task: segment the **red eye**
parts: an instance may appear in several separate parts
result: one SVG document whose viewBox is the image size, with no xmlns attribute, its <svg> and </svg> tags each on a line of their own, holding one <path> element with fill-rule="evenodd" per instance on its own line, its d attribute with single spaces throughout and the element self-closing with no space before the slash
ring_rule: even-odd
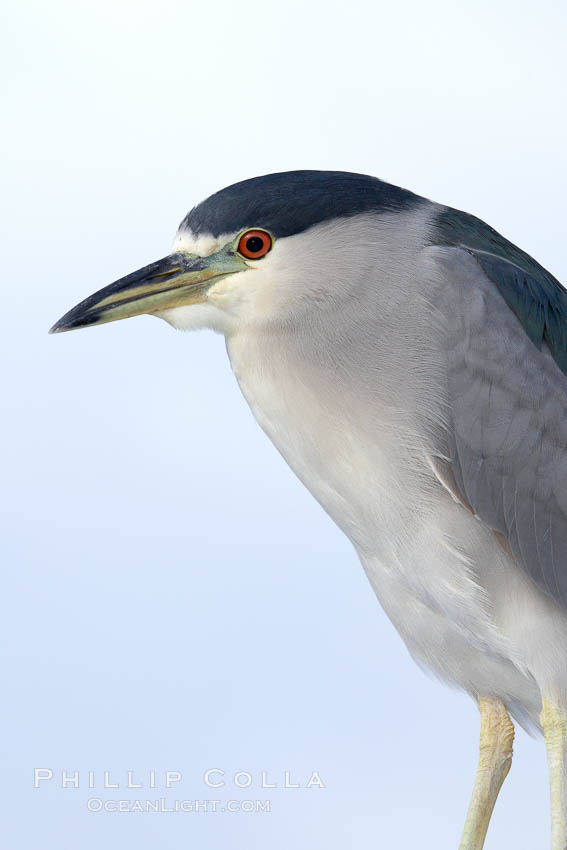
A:
<svg viewBox="0 0 567 850">
<path fill-rule="evenodd" d="M 272 246 L 272 240 L 270 236 L 267 232 L 260 230 L 249 230 L 241 236 L 238 245 L 238 252 L 245 257 L 251 259 L 258 259 L 266 255 L 270 250 Z"/>
</svg>

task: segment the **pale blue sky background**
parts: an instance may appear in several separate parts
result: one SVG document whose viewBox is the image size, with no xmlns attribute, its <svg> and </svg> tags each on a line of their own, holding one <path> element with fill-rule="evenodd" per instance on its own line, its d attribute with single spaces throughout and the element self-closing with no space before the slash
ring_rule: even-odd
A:
<svg viewBox="0 0 567 850">
<path fill-rule="evenodd" d="M 472 702 L 426 678 L 413 663 L 376 602 L 352 548 L 292 474 L 256 425 L 231 375 L 221 338 L 205 333 L 185 336 L 148 317 L 52 338 L 46 330 L 69 307 L 103 285 L 167 253 L 177 224 L 190 206 L 221 186 L 259 173 L 304 167 L 368 172 L 482 216 L 567 281 L 566 230 L 565 6 L 559 2 L 328 2 L 230 2 L 7 0 L 3 17 L 2 335 L 3 390 L 0 398 L 3 448 L 0 748 L 4 845 L 11 848 L 256 850 L 456 848 L 472 783 L 477 747 L 477 715 Z M 544 747 L 519 732 L 516 761 L 497 808 L 487 847 L 532 850 L 548 841 Z M 181 770 L 185 778 L 170 799 L 272 799 L 271 814 L 90 813 L 86 798 L 160 797 L 165 791 L 103 791 L 103 769 L 124 782 L 128 768 L 147 778 L 148 771 Z M 201 773 L 211 767 L 267 773 L 281 783 L 285 769 L 303 783 L 318 769 L 325 790 L 207 790 Z M 62 769 L 82 771 L 80 790 L 58 788 Z M 53 768 L 55 780 L 34 791 L 33 767 Z M 97 789 L 86 788 L 86 771 L 97 770 Z"/>
</svg>

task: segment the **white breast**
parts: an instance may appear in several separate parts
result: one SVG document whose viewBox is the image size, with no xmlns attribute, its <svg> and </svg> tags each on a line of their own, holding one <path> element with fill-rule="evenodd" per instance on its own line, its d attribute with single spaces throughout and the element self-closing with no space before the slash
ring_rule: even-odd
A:
<svg viewBox="0 0 567 850">
<path fill-rule="evenodd" d="M 393 422 L 390 415 L 373 409 L 373 402 L 344 385 L 331 394 L 320 376 L 316 381 L 311 367 L 290 355 L 289 345 L 283 350 L 262 338 L 240 333 L 226 341 L 234 373 L 255 417 L 293 470 L 355 546 L 378 598 L 416 660 L 469 691 L 501 693 L 510 701 L 529 706 L 534 717 L 538 710 L 537 693 L 525 673 L 521 650 L 500 626 L 490 594 L 491 580 L 485 580 L 487 569 L 503 572 L 510 567 L 490 532 L 455 501 L 434 476 L 427 461 L 425 444 L 416 437 L 410 446 L 402 422 Z M 522 588 L 523 578 L 514 574 L 511 586 Z"/>
</svg>

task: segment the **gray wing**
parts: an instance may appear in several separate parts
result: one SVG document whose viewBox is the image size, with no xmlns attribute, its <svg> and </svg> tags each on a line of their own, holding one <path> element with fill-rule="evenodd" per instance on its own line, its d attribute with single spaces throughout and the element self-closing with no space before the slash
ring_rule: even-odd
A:
<svg viewBox="0 0 567 850">
<path fill-rule="evenodd" d="M 448 294 L 444 308 L 447 323 L 449 447 L 450 471 L 459 494 L 481 520 L 504 537 L 515 558 L 540 588 L 567 607 L 567 378 L 559 364 L 567 362 L 567 346 L 560 350 L 567 328 L 561 309 L 567 310 L 567 292 L 542 268 L 543 277 L 538 279 L 536 262 L 530 259 L 533 267 L 518 266 L 518 255 L 510 260 L 486 250 L 487 244 L 478 247 L 447 245 L 431 248 L 437 266 L 442 268 Z M 549 289 L 549 279 L 561 290 Z"/>
</svg>

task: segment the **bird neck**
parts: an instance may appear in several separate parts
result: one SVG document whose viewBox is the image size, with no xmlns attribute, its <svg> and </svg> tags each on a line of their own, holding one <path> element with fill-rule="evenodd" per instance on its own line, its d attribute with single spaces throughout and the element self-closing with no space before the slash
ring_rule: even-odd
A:
<svg viewBox="0 0 567 850">
<path fill-rule="evenodd" d="M 243 330 L 227 338 L 227 349 L 236 379 L 257 421 L 304 484 L 361 552 L 376 548 L 376 538 L 384 538 L 383 529 L 420 499 L 419 488 L 428 485 L 432 472 L 425 462 L 426 446 L 431 437 L 424 416 L 423 392 L 415 375 L 423 375 L 424 352 L 408 351 L 388 315 L 382 324 L 367 317 L 361 322 L 359 308 L 356 317 L 343 309 L 340 323 L 332 333 L 327 322 L 280 332 L 255 332 Z M 409 334 L 416 342 L 421 338 L 417 332 Z"/>
</svg>

